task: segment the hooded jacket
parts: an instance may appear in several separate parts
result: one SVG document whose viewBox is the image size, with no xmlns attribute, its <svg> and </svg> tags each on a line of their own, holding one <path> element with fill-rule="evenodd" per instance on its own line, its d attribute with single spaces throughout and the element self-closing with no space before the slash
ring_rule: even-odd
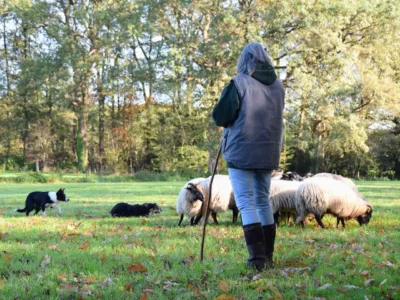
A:
<svg viewBox="0 0 400 300">
<path fill-rule="evenodd" d="M 223 90 L 220 100 L 214 108 L 212 116 L 216 125 L 225 127 L 223 132 L 222 151 L 229 168 L 250 169 L 278 169 L 282 141 L 283 129 L 284 89 L 282 83 L 278 80 L 273 67 L 267 64 L 258 64 L 255 70 L 251 76 L 244 74 L 239 74 L 231 80 L 230 84 Z"/>
</svg>

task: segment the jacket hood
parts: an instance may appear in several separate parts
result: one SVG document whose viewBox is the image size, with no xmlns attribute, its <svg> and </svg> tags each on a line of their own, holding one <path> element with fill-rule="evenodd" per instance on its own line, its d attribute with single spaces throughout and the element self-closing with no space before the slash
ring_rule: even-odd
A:
<svg viewBox="0 0 400 300">
<path fill-rule="evenodd" d="M 271 85 L 277 78 L 277 74 L 276 76 L 275 70 L 272 66 L 266 63 L 256 63 L 256 68 L 252 74 L 251 77 L 255 79 L 265 85 Z"/>
</svg>

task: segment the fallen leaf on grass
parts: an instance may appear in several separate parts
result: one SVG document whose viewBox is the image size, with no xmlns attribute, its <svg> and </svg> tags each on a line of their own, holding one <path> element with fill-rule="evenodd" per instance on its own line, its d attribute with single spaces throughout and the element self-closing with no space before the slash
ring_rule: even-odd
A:
<svg viewBox="0 0 400 300">
<path fill-rule="evenodd" d="M 251 281 L 255 281 L 259 280 L 262 276 L 260 273 L 258 274 L 256 274 L 256 275 L 252 277 Z"/>
<path fill-rule="evenodd" d="M 394 266 L 391 262 L 387 261 L 385 262 L 384 262 L 381 264 L 389 267 L 394 267 Z"/>
<path fill-rule="evenodd" d="M 376 280 L 372 278 L 367 280 L 364 282 L 365 287 L 366 286 L 373 284 L 375 281 Z"/>
<path fill-rule="evenodd" d="M 110 286 L 114 283 L 113 282 L 110 278 L 107 278 L 103 281 L 102 286 L 103 287 Z"/>
<path fill-rule="evenodd" d="M 201 297 L 203 296 L 199 289 L 191 284 L 190 282 L 188 286 L 189 288 L 189 289 L 195 293 L 197 295 L 195 296 Z"/>
<path fill-rule="evenodd" d="M 360 274 L 363 276 L 368 277 L 369 275 L 369 271 L 367 270 L 363 270 L 365 271 L 361 271 Z"/>
<path fill-rule="evenodd" d="M 89 229 L 85 231 L 85 233 L 87 236 L 94 237 L 94 233 Z"/>
<path fill-rule="evenodd" d="M 148 294 L 146 293 L 140 297 L 140 300 L 147 300 L 148 298 Z"/>
<path fill-rule="evenodd" d="M 216 300 L 235 300 L 236 298 L 232 296 L 228 296 L 224 294 L 223 294 L 218 297 L 214 299 Z"/>
<path fill-rule="evenodd" d="M 194 261 L 195 257 L 194 256 L 190 256 L 190 257 L 183 259 L 182 263 L 184 264 L 188 264 Z"/>
<path fill-rule="evenodd" d="M 60 251 L 60 250 L 57 245 L 51 245 L 47 247 L 47 248 L 51 250 Z"/>
<path fill-rule="evenodd" d="M 51 259 L 49 255 L 48 257 L 47 253 L 45 256 L 44 254 L 44 259 L 41 263 L 40 265 L 43 269 L 44 268 L 49 264 Z"/>
<path fill-rule="evenodd" d="M 60 274 L 56 276 L 58 277 L 57 278 L 62 281 L 65 282 L 67 281 L 67 279 L 64 275 Z"/>
<path fill-rule="evenodd" d="M 12 254 L 6 254 L 4 258 L 6 258 L 4 259 L 9 261 L 12 260 L 12 256 L 13 258 Z"/>
<path fill-rule="evenodd" d="M 333 250 L 335 250 L 339 248 L 341 246 L 338 244 L 331 244 L 329 248 Z"/>
<path fill-rule="evenodd" d="M 138 262 L 135 263 L 135 264 L 128 267 L 128 271 L 133 272 L 147 272 L 147 269 L 142 265 Z"/>
<path fill-rule="evenodd" d="M 287 274 L 290 273 L 303 273 L 307 271 L 311 271 L 313 269 L 310 267 L 298 268 L 290 267 L 288 268 L 286 268 L 282 271 Z"/>
<path fill-rule="evenodd" d="M 385 279 L 380 283 L 379 287 L 380 287 L 387 282 L 387 279 Z"/>
<path fill-rule="evenodd" d="M 169 280 L 165 282 L 164 283 L 163 289 L 167 290 L 171 290 L 173 287 L 178 285 L 178 284 Z"/>
<path fill-rule="evenodd" d="M 358 252 L 364 252 L 364 247 L 363 249 L 362 245 L 358 244 L 354 244 L 356 243 L 352 244 L 352 249 Z"/>
<path fill-rule="evenodd" d="M 4 281 L 0 280 L 0 288 L 2 288 Z"/>
<path fill-rule="evenodd" d="M 359 288 L 353 285 L 345 285 L 343 286 L 338 288 L 339 291 L 344 292 L 345 292 L 352 289 L 357 289 Z"/>
<path fill-rule="evenodd" d="M 219 286 L 223 292 L 227 292 L 229 291 L 229 287 L 227 283 L 225 281 L 221 280 L 220 279 Z"/>
<path fill-rule="evenodd" d="M 127 284 L 125 287 L 125 291 L 130 292 L 132 292 L 133 288 L 133 285 L 131 284 Z"/>
<path fill-rule="evenodd" d="M 318 290 L 324 290 L 332 286 L 331 284 L 324 284 L 324 285 L 318 288 Z"/>
<path fill-rule="evenodd" d="M 255 290 L 259 292 L 263 292 L 267 290 L 268 288 L 265 284 L 264 286 L 260 285 L 262 286 L 257 286 Z"/>
<path fill-rule="evenodd" d="M 78 248 L 81 250 L 87 250 L 89 246 L 89 242 L 85 242 L 85 243 L 79 246 Z"/>
</svg>

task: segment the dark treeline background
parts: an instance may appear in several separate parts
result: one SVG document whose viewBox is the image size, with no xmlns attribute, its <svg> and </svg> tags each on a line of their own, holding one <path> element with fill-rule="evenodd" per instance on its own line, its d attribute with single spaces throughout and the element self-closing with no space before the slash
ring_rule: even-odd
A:
<svg viewBox="0 0 400 300">
<path fill-rule="evenodd" d="M 286 129 L 281 168 L 294 170 L 300 173 L 324 171 L 336 172 L 348 176 L 371 176 L 400 177 L 400 0 L 291 0 L 269 1 L 247 0 L 232 1 L 126 0 L 47 0 L 0 0 L 0 170 L 31 170 L 131 173 L 143 170 L 189 173 L 204 173 L 209 170 L 219 146 L 220 132 L 213 124 L 209 115 L 222 89 L 236 72 L 235 65 L 243 46 L 251 41 L 258 41 L 266 45 L 286 89 Z"/>
</svg>

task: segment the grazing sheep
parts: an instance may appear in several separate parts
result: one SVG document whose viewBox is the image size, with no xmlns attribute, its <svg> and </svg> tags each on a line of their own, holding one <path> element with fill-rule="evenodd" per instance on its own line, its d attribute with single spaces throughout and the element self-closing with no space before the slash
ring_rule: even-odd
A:
<svg viewBox="0 0 400 300">
<path fill-rule="evenodd" d="M 340 175 L 328 173 L 319 173 L 315 175 L 312 177 L 323 178 L 329 178 L 340 181 L 346 184 L 350 187 L 357 193 L 359 193 L 357 186 L 354 183 L 351 179 L 344 177 Z M 337 228 L 340 221 L 341 222 L 343 227 L 345 227 L 345 223 L 343 218 L 337 217 Z M 361 197 L 365 200 L 363 196 L 360 194 Z"/>
<path fill-rule="evenodd" d="M 298 189 L 302 182 L 298 181 L 272 180 L 271 183 L 269 199 L 271 201 L 274 218 L 276 224 L 279 225 L 279 215 L 282 213 L 289 215 L 288 216 L 289 219 L 291 215 L 296 215 L 296 207 L 295 203 L 297 187 Z"/>
<path fill-rule="evenodd" d="M 191 180 L 184 185 L 180 191 L 176 205 L 176 210 L 180 215 L 180 219 L 178 225 L 179 227 L 181 224 L 185 214 L 190 220 L 190 224 L 194 226 L 194 221 L 196 216 L 201 215 L 204 198 L 202 187 L 199 183 L 205 180 L 205 178 L 196 178 Z"/>
<path fill-rule="evenodd" d="M 372 206 L 364 200 L 360 193 L 356 192 L 348 185 L 341 181 L 330 178 L 313 178 L 308 179 L 301 184 L 297 190 L 296 195 L 296 209 L 298 216 L 295 223 L 300 223 L 303 225 L 304 218 L 309 213 L 313 213 L 318 224 L 323 228 L 325 227 L 321 220 L 321 215 L 328 213 L 337 217 L 337 228 L 338 226 L 339 220 L 343 220 L 342 226 L 344 227 L 344 219 L 356 219 L 360 225 L 367 224 L 372 216 Z"/>
</svg>

